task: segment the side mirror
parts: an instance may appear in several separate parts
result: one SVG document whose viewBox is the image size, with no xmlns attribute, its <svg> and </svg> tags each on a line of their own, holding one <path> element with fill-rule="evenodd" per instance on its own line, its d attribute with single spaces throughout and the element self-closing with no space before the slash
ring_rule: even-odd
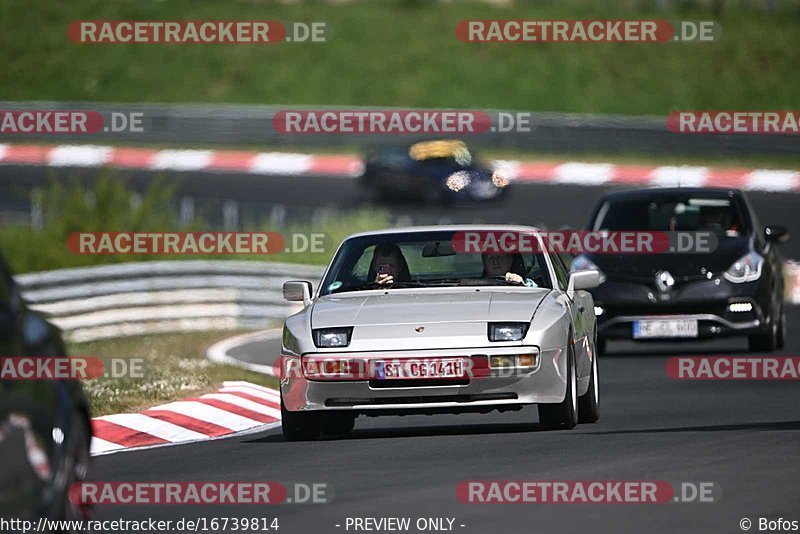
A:
<svg viewBox="0 0 800 534">
<path fill-rule="evenodd" d="M 576 290 L 585 290 L 594 288 L 599 285 L 599 272 L 596 270 L 580 270 L 571 272 L 569 276 L 568 287 L 567 291 L 570 296 L 572 296 Z"/>
<path fill-rule="evenodd" d="M 285 281 L 282 287 L 283 296 L 285 300 L 289 301 L 298 302 L 302 301 L 306 305 L 310 304 L 311 300 L 312 285 L 311 282 L 305 281 Z"/>
<path fill-rule="evenodd" d="M 768 242 L 779 243 L 785 243 L 790 237 L 788 229 L 784 226 L 776 225 L 766 226 L 764 230 L 764 234 L 765 238 Z"/>
</svg>

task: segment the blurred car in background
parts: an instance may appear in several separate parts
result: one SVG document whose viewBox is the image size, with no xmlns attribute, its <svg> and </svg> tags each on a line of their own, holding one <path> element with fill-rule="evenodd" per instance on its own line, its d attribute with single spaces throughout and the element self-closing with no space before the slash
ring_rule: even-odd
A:
<svg viewBox="0 0 800 534">
<path fill-rule="evenodd" d="M 386 201 L 404 199 L 422 200 L 431 204 L 444 204 L 458 200 L 480 201 L 500 198 L 509 190 L 509 181 L 501 172 L 478 160 L 463 141 L 456 140 L 420 141 L 410 146 L 380 147 L 366 157 L 359 185 L 373 200 Z"/>
<path fill-rule="evenodd" d="M 79 382 L 71 380 L 17 379 L 6 373 L 0 379 L 0 503 L 0 517 L 30 520 L 41 518 L 58 519 L 84 519 L 87 512 L 86 507 L 68 502 L 68 488 L 75 482 L 85 479 L 89 466 L 91 431 L 88 401 Z M 0 360 L 5 362 L 12 357 L 34 357 L 65 358 L 66 349 L 59 331 L 41 316 L 26 306 L 4 260 L 0 256 Z"/>
<path fill-rule="evenodd" d="M 783 264 L 777 245 L 789 239 L 788 230 L 782 226 L 761 226 L 746 196 L 738 189 L 667 188 L 610 193 L 599 200 L 592 214 L 588 229 L 592 231 L 664 231 L 711 232 L 717 236 L 716 249 L 711 252 L 614 254 L 604 253 L 580 254 L 571 263 L 572 270 L 595 269 L 601 271 L 601 284 L 593 290 L 601 351 L 607 339 L 658 340 L 679 340 L 746 335 L 752 351 L 770 351 L 783 347 L 785 339 Z"/>
</svg>

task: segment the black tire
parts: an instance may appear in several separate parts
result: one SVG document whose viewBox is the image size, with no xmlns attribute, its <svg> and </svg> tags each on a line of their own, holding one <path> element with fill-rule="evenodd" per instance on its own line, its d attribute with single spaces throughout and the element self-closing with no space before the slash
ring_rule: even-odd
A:
<svg viewBox="0 0 800 534">
<path fill-rule="evenodd" d="M 78 410 L 74 410 L 71 416 L 71 427 L 66 443 L 61 474 L 56 476 L 64 486 L 56 489 L 59 499 L 54 512 L 54 519 L 70 521 L 83 521 L 88 520 L 91 514 L 92 505 L 70 500 L 70 489 L 73 484 L 83 482 L 87 478 L 90 460 L 90 436 L 89 423 L 85 414 Z M 53 531 L 57 534 L 68 534 L 82 530 L 62 529 Z"/>
<path fill-rule="evenodd" d="M 322 428 L 322 432 L 327 435 L 345 436 L 354 430 L 356 417 L 352 414 L 345 412 L 332 412 L 330 413 L 325 413 L 323 417 Z"/>
<path fill-rule="evenodd" d="M 568 340 L 567 367 L 567 386 L 564 400 L 556 404 L 539 404 L 538 408 L 540 424 L 546 429 L 571 429 L 575 427 L 578 421 L 578 407 L 576 387 L 576 374 L 574 352 L 574 347 L 571 333 Z"/>
<path fill-rule="evenodd" d="M 298 412 L 291 412 L 286 409 L 281 398 L 281 423 L 283 436 L 288 441 L 303 441 L 314 440 L 318 438 L 322 431 L 322 420 L 321 413 L 316 411 Z"/>
<path fill-rule="evenodd" d="M 595 423 L 599 418 L 599 387 L 598 364 L 598 357 L 599 353 L 596 349 L 593 355 L 589 386 L 587 392 L 578 398 L 578 423 Z"/>
<path fill-rule="evenodd" d="M 785 347 L 786 329 L 786 320 L 785 313 L 782 306 L 781 308 L 780 319 L 780 323 L 778 329 L 778 337 L 776 343 L 777 349 L 782 349 Z"/>
<path fill-rule="evenodd" d="M 748 344 L 750 352 L 774 352 L 778 347 L 781 325 L 779 324 L 781 321 L 778 317 L 772 316 L 766 333 L 751 335 L 748 336 Z"/>
</svg>

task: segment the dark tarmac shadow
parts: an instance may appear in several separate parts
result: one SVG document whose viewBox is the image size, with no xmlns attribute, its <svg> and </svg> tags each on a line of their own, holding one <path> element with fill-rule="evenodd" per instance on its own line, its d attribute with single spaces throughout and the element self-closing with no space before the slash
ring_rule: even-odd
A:
<svg viewBox="0 0 800 534">
<path fill-rule="evenodd" d="M 696 432 L 719 432 L 742 431 L 796 431 L 800 430 L 800 421 L 780 421 L 776 422 L 761 422 L 715 425 L 705 425 L 689 427 L 662 428 L 652 429 L 637 429 L 593 432 L 580 434 L 603 435 L 647 434 L 652 433 L 673 433 Z"/>
</svg>

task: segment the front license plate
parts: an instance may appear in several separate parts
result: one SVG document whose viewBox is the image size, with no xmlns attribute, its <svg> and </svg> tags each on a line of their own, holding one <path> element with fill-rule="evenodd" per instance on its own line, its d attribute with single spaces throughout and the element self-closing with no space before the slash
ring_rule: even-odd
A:
<svg viewBox="0 0 800 534">
<path fill-rule="evenodd" d="M 376 378 L 389 380 L 396 379 L 452 378 L 460 378 L 464 376 L 464 359 L 427 359 L 423 360 L 411 359 L 406 360 L 381 361 L 375 366 Z"/>
<path fill-rule="evenodd" d="M 698 321 L 695 319 L 655 319 L 651 320 L 641 320 L 633 323 L 633 335 L 634 339 L 654 338 L 696 338 L 698 335 Z"/>
</svg>

